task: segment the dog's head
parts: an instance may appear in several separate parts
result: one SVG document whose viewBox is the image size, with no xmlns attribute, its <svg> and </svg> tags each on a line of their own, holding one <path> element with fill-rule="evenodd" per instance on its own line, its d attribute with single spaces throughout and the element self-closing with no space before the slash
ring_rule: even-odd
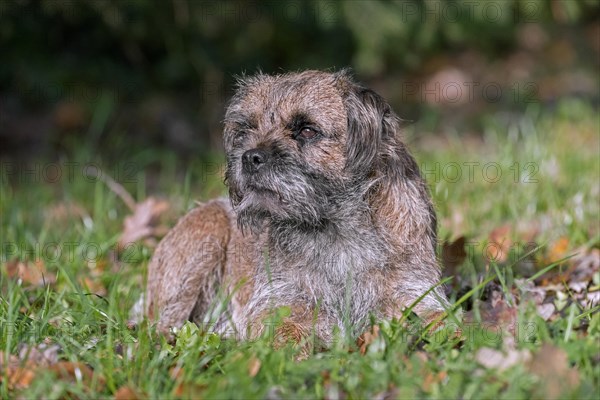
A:
<svg viewBox="0 0 600 400">
<path fill-rule="evenodd" d="M 240 80 L 238 89 L 225 115 L 224 144 L 227 155 L 226 180 L 239 225 L 259 230 L 265 220 L 288 221 L 299 225 L 318 226 L 338 212 L 344 202 L 361 200 L 372 185 L 384 172 L 386 142 L 396 141 L 397 118 L 383 99 L 375 93 L 354 83 L 347 72 L 330 73 L 315 71 L 272 76 L 262 74 Z"/>
</svg>

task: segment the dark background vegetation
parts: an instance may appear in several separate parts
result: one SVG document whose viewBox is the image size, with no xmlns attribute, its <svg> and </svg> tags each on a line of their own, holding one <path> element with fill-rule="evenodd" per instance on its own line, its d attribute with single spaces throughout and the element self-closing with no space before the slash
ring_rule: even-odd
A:
<svg viewBox="0 0 600 400">
<path fill-rule="evenodd" d="M 33 0 L 1 1 L 0 6 L 0 150 L 4 158 L 38 155 L 54 157 L 72 152 L 83 144 L 107 156 L 120 159 L 143 148 L 169 148 L 184 157 L 206 155 L 220 150 L 220 121 L 236 75 L 261 71 L 272 73 L 310 68 L 327 69 L 352 68 L 359 79 L 382 93 L 406 121 L 419 124 L 421 134 L 457 131 L 464 135 L 479 130 L 483 114 L 503 112 L 508 118 L 533 103 L 552 108 L 558 99 L 567 96 L 583 97 L 597 104 L 600 36 L 598 0 L 539 1 L 535 0 L 465 1 L 300 1 L 296 0 L 263 2 L 179 0 L 151 1 L 123 0 Z"/>
<path fill-rule="evenodd" d="M 600 1 L 596 0 L 430 0 L 274 1 L 127 0 L 0 0 L 0 398 L 514 398 L 598 398 L 600 375 L 600 222 L 600 138 L 599 131 Z M 405 121 L 404 135 L 428 183 L 439 219 L 439 254 L 451 303 L 464 311 L 462 320 L 449 316 L 447 329 L 431 335 L 406 309 L 400 319 L 378 323 L 360 345 L 341 343 L 302 362 L 293 362 L 297 349 L 273 350 L 269 335 L 255 342 L 230 341 L 186 323 L 171 346 L 149 324 L 131 325 L 129 311 L 144 291 L 147 265 L 157 243 L 180 216 L 200 201 L 224 194 L 221 121 L 237 75 L 261 71 L 274 73 L 312 68 L 336 70 L 350 66 L 359 80 L 382 94 Z"/>
</svg>

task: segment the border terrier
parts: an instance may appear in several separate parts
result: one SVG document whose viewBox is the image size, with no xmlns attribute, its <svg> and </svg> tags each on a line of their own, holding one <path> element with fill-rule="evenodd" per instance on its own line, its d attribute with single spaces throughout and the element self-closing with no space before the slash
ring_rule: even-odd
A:
<svg viewBox="0 0 600 400">
<path fill-rule="evenodd" d="M 299 343 L 310 336 L 327 348 L 338 333 L 354 339 L 366 330 L 371 320 L 399 318 L 409 306 L 425 321 L 430 321 L 449 308 L 439 281 L 440 271 L 436 256 L 436 215 L 418 166 L 401 139 L 398 117 L 382 97 L 359 84 L 345 70 L 336 73 L 309 71 L 272 76 L 263 74 L 241 79 L 224 118 L 224 143 L 227 161 L 225 180 L 229 190 L 229 200 L 219 199 L 198 206 L 181 219 L 160 243 L 149 265 L 145 313 L 163 332 L 191 321 L 201 325 L 210 324 L 212 331 L 245 339 L 256 338 L 265 332 L 271 311 L 278 308 L 288 312 L 274 329 L 275 337 Z"/>
</svg>

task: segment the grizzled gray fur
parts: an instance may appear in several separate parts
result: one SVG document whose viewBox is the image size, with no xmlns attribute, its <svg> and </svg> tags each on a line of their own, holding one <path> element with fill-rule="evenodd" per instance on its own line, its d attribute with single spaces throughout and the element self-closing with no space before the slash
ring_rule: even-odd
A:
<svg viewBox="0 0 600 400">
<path fill-rule="evenodd" d="M 150 264 L 146 300 L 146 314 L 163 330 L 179 326 L 190 319 L 200 324 L 214 322 L 212 329 L 244 338 L 254 338 L 262 334 L 272 309 L 282 306 L 289 307 L 290 313 L 274 331 L 278 340 L 300 342 L 314 333 L 323 346 L 330 344 L 335 329 L 348 336 L 357 337 L 368 327 L 370 316 L 389 319 L 400 316 L 404 310 L 440 281 L 440 272 L 436 256 L 436 215 L 418 166 L 401 139 L 398 117 L 378 94 L 357 84 L 345 70 L 337 73 L 307 71 L 273 76 L 261 74 L 242 79 L 225 115 L 224 142 L 227 158 L 226 180 L 229 190 L 230 203 L 222 199 L 200 205 L 185 216 L 161 242 Z M 442 288 L 436 287 L 413 308 L 424 320 L 430 321 L 445 311 L 447 305 Z"/>
</svg>

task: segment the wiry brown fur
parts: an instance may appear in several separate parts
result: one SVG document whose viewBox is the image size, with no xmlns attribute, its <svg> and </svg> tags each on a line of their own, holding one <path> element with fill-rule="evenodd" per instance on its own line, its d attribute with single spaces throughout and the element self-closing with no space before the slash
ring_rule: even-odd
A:
<svg viewBox="0 0 600 400">
<path fill-rule="evenodd" d="M 381 319 L 400 316 L 402 311 L 440 281 L 440 271 L 435 257 L 436 237 L 436 216 L 416 163 L 401 140 L 398 119 L 389 106 L 378 94 L 355 83 L 346 71 L 335 73 L 307 71 L 274 76 L 262 75 L 242 79 L 225 116 L 224 141 L 227 157 L 226 179 L 231 201 L 217 200 L 201 205 L 185 216 L 161 242 L 149 266 L 146 313 L 164 330 L 191 320 L 222 333 L 252 338 L 264 333 L 266 319 L 273 307 L 288 306 L 291 311 L 274 335 L 296 341 L 313 334 L 323 346 L 331 342 L 335 327 L 348 336 L 355 337 L 365 329 L 371 315 Z M 447 307 L 442 290 L 437 286 L 416 305 L 415 311 L 427 320 Z M 306 126 L 318 134 L 311 140 L 297 135 Z"/>
</svg>

